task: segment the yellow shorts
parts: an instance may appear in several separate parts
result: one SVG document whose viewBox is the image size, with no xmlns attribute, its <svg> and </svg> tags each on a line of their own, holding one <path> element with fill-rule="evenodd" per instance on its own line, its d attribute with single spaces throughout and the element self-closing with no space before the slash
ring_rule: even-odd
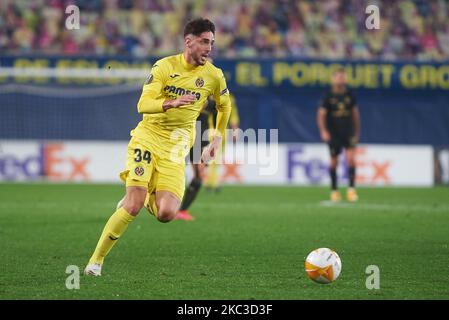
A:
<svg viewBox="0 0 449 320">
<path fill-rule="evenodd" d="M 183 197 L 185 188 L 185 163 L 178 163 L 174 162 L 169 159 L 163 159 L 158 157 L 156 153 L 151 153 L 148 146 L 142 141 L 134 137 L 132 137 L 128 145 L 126 169 L 120 173 L 121 180 L 125 182 L 127 186 L 137 186 L 146 187 L 150 193 L 157 191 L 168 191 L 174 193 L 181 201 Z"/>
</svg>

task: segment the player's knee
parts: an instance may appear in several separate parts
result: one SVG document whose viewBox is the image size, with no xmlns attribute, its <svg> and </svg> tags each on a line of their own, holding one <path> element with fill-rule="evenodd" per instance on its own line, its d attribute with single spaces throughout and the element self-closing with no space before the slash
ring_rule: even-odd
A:
<svg viewBox="0 0 449 320">
<path fill-rule="evenodd" d="M 138 199 L 134 199 L 130 201 L 125 200 L 123 207 L 130 215 L 136 216 L 140 211 L 144 205 L 144 200 Z"/>
<path fill-rule="evenodd" d="M 129 187 L 128 189 L 127 187 L 127 192 L 122 206 L 130 215 L 135 216 L 137 215 L 144 206 L 145 200 L 147 194 L 147 190 L 144 188 Z"/>
<path fill-rule="evenodd" d="M 355 158 L 352 156 L 347 158 L 349 168 L 350 167 L 355 167 Z"/>
<path fill-rule="evenodd" d="M 174 219 L 178 211 L 173 208 L 163 207 L 159 209 L 157 218 L 160 222 L 165 223 L 169 222 Z"/>
</svg>

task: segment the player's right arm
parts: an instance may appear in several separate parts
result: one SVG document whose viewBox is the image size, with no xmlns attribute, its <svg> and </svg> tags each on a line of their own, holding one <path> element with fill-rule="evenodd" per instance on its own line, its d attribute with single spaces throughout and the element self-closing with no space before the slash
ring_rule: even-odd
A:
<svg viewBox="0 0 449 320">
<path fill-rule="evenodd" d="M 324 98 L 323 101 L 318 109 L 317 118 L 317 122 L 320 133 L 321 138 L 324 142 L 328 142 L 330 139 L 330 134 L 326 126 L 326 116 L 328 111 L 327 108 L 327 98 Z"/>
<path fill-rule="evenodd" d="M 154 64 L 149 77 L 143 87 L 142 93 L 137 105 L 138 112 L 146 114 L 161 113 L 166 111 L 171 108 L 176 108 L 180 106 L 187 105 L 195 101 L 196 97 L 192 94 L 184 95 L 172 100 L 166 99 L 162 94 L 164 85 L 165 85 L 168 75 L 168 66 L 163 61 L 159 61 Z"/>
<path fill-rule="evenodd" d="M 193 94 L 187 94 L 185 95 L 179 97 L 179 98 L 172 100 L 165 100 L 162 106 L 163 111 L 165 111 L 171 108 L 176 108 L 181 106 L 190 104 L 196 101 L 196 96 Z"/>
</svg>

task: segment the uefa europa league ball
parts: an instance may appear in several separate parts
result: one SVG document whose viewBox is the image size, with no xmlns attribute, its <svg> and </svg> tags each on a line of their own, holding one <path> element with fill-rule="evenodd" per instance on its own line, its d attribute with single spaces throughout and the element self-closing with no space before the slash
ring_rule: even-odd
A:
<svg viewBox="0 0 449 320">
<path fill-rule="evenodd" d="M 307 256 L 305 264 L 305 270 L 309 278 L 318 283 L 325 284 L 331 283 L 337 279 L 340 274 L 342 266 L 340 258 L 337 253 L 327 248 L 320 248 L 313 251 Z"/>
</svg>

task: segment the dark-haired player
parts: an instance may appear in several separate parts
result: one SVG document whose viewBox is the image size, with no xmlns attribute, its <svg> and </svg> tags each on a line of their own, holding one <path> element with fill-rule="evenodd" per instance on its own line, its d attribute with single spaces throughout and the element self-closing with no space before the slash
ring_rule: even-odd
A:
<svg viewBox="0 0 449 320">
<path fill-rule="evenodd" d="M 349 185 L 346 196 L 348 201 L 355 202 L 358 198 L 355 188 L 355 177 L 356 171 L 355 154 L 355 150 L 360 134 L 360 118 L 355 96 L 347 87 L 345 74 L 343 69 L 337 69 L 332 76 L 332 84 L 330 89 L 324 97 L 318 111 L 317 120 L 322 140 L 327 143 L 330 149 L 331 160 L 330 167 L 331 189 L 331 201 L 340 201 L 341 199 L 337 184 L 337 175 L 336 171 L 338 163 L 338 156 L 344 148 L 348 167 Z"/>
<path fill-rule="evenodd" d="M 143 87 L 142 93 L 137 106 L 139 113 L 143 114 L 143 119 L 131 133 L 131 139 L 128 146 L 126 169 L 119 175 L 126 184 L 126 196 L 119 204 L 115 212 L 106 223 L 95 250 L 83 272 L 87 275 L 100 276 L 104 259 L 113 246 L 126 230 L 128 225 L 144 206 L 161 222 L 168 222 L 174 219 L 179 209 L 185 186 L 185 158 L 193 144 L 195 132 L 195 122 L 208 96 L 213 95 L 218 111 L 216 128 L 213 139 L 202 154 L 202 162 L 208 162 L 213 159 L 221 144 L 231 111 L 231 103 L 223 72 L 208 61 L 214 42 L 215 26 L 210 20 L 200 18 L 187 23 L 184 30 L 184 38 L 185 48 L 183 53 L 161 59 L 153 65 L 151 73 Z"/>
</svg>

